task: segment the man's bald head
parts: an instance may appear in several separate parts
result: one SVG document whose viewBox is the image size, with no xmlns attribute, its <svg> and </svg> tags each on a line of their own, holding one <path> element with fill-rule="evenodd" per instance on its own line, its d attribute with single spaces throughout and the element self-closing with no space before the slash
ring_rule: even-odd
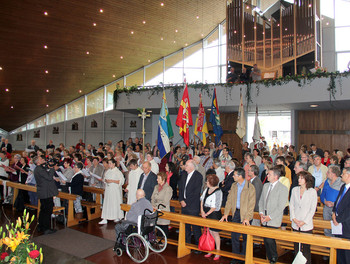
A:
<svg viewBox="0 0 350 264">
<path fill-rule="evenodd" d="M 144 190 L 140 189 L 139 188 L 136 192 L 136 199 L 138 200 L 145 197 L 145 194 Z"/>
</svg>

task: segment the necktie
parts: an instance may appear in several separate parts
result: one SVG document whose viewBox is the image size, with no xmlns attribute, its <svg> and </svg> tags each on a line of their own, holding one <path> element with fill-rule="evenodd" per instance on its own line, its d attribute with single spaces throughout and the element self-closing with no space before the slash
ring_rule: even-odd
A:
<svg viewBox="0 0 350 264">
<path fill-rule="evenodd" d="M 338 210 L 339 203 L 340 203 L 345 194 L 347 190 L 346 186 L 345 185 L 343 192 L 338 201 L 337 200 L 336 210 Z"/>
</svg>

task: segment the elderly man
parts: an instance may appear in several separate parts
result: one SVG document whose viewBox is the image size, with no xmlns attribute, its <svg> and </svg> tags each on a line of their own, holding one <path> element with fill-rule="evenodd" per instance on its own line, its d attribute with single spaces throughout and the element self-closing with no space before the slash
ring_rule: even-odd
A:
<svg viewBox="0 0 350 264">
<path fill-rule="evenodd" d="M 299 172 L 304 171 L 308 171 L 308 167 L 307 164 L 304 163 L 300 161 L 296 161 L 294 167 L 294 169 L 296 176 Z M 298 186 L 299 185 L 298 183 L 298 179 L 299 178 L 295 177 L 292 183 L 291 188 L 291 189 Z"/>
<path fill-rule="evenodd" d="M 1 146 L 0 150 L 5 151 L 6 151 L 6 152 L 11 154 L 12 152 L 12 145 L 10 144 L 8 139 L 4 139 L 4 141 L 1 145 Z"/>
<path fill-rule="evenodd" d="M 205 189 L 206 187 L 206 183 L 205 185 L 206 179 L 206 171 L 204 167 L 200 164 L 200 157 L 196 155 L 193 157 L 193 161 L 196 163 L 197 167 L 197 171 L 202 175 L 203 179 L 203 183 L 202 188 Z"/>
<path fill-rule="evenodd" d="M 197 166 L 193 160 L 188 160 L 185 165 L 185 169 L 186 173 L 181 178 L 179 184 L 179 199 L 182 209 L 182 214 L 190 215 L 195 216 L 199 216 L 200 208 L 200 195 L 202 187 L 203 176 L 196 170 Z M 201 235 L 201 231 L 200 227 L 192 225 L 186 224 L 186 243 L 191 243 L 191 233 L 192 235 L 191 229 L 193 230 L 193 234 L 195 239 L 195 243 L 198 244 Z M 195 253 L 200 253 L 202 252 L 195 251 Z"/>
<path fill-rule="evenodd" d="M 34 175 L 37 186 L 37 196 L 40 200 L 41 205 L 40 210 L 38 222 L 40 223 L 38 227 L 40 231 L 44 232 L 44 234 L 50 234 L 56 231 L 51 229 L 51 216 L 54 204 L 53 199 L 54 196 L 58 195 L 58 191 L 55 182 L 53 178 L 55 172 L 53 168 L 49 168 L 46 164 L 45 157 L 44 155 L 35 157 L 33 161 L 36 166 L 34 170 Z"/>
<path fill-rule="evenodd" d="M 288 200 L 288 188 L 279 181 L 279 177 L 281 176 L 281 171 L 278 167 L 274 167 L 268 171 L 268 175 L 267 175 L 269 183 L 265 184 L 263 187 L 262 193 L 259 202 L 259 212 L 261 220 L 262 225 L 266 227 L 273 228 L 278 228 L 282 225 L 283 212 L 285 207 Z M 264 238 L 264 242 L 266 250 L 266 254 L 268 259 L 271 263 L 276 263 L 278 257 L 275 239 L 268 238 Z"/>
<path fill-rule="evenodd" d="M 350 239 L 350 209 L 349 211 L 350 203 L 350 194 L 349 190 L 350 186 L 350 168 L 343 168 L 342 178 L 343 184 L 340 190 L 336 200 L 333 207 L 333 212 L 332 219 L 335 226 L 342 224 L 342 235 L 339 235 L 341 238 Z M 350 263 L 350 250 L 337 250 L 337 263 L 344 264 Z"/>
<path fill-rule="evenodd" d="M 27 147 L 27 149 L 32 150 L 34 150 L 36 153 L 39 149 L 40 148 L 36 145 L 36 141 L 35 140 L 31 140 L 31 144 Z"/>
<path fill-rule="evenodd" d="M 328 169 L 327 174 L 327 179 L 324 184 L 320 198 L 322 203 L 324 204 L 323 211 L 323 219 L 328 221 L 332 219 L 332 214 L 334 203 L 338 195 L 340 189 L 343 184 L 340 177 L 339 177 L 341 172 L 339 167 L 335 165 L 331 165 Z M 326 236 L 332 236 L 331 231 L 330 229 L 324 229 L 324 232 Z"/>
<path fill-rule="evenodd" d="M 324 153 L 322 149 L 318 148 L 317 147 L 316 145 L 312 143 L 311 145 L 310 143 L 310 147 L 311 151 L 310 150 L 309 154 L 313 154 L 318 155 L 322 158 L 324 157 Z"/>
<path fill-rule="evenodd" d="M 138 219 L 138 217 L 144 213 L 145 209 L 147 209 L 151 211 L 153 211 L 153 209 L 152 205 L 149 200 L 148 201 L 145 197 L 145 193 L 142 189 L 138 189 L 136 192 L 136 197 L 137 201 L 132 204 L 131 207 L 124 220 L 119 221 L 116 225 L 115 228 L 117 240 L 118 241 L 120 233 L 125 232 L 129 225 L 137 225 Z"/>
<path fill-rule="evenodd" d="M 214 161 L 212 167 L 215 171 L 215 172 L 219 179 L 219 182 L 222 182 L 225 178 L 225 170 L 221 168 L 221 163 L 219 159 L 214 159 Z"/>
<path fill-rule="evenodd" d="M 318 155 L 314 155 L 313 160 L 314 164 L 311 166 L 310 166 L 308 170 L 312 175 L 315 179 L 315 189 L 317 192 L 318 196 L 320 196 L 324 183 L 327 177 L 327 173 L 328 169 L 325 165 L 323 165 L 321 161 L 321 157 Z"/>
<path fill-rule="evenodd" d="M 150 201 L 151 201 L 151 197 L 153 193 L 154 189 L 154 188 L 157 184 L 157 175 L 152 172 L 151 169 L 151 163 L 148 161 L 147 161 L 142 164 L 142 168 L 143 172 L 141 175 L 139 180 L 137 189 L 140 189 L 144 190 L 146 199 Z"/>
<path fill-rule="evenodd" d="M 251 181 L 245 179 L 245 172 L 243 168 L 238 168 L 234 170 L 233 178 L 235 182 L 232 184 L 230 192 L 226 202 L 224 214 L 220 221 L 228 221 L 228 215 L 232 209 L 232 222 L 237 223 L 241 223 L 244 225 L 250 225 L 254 215 L 255 198 L 255 187 L 249 182 Z M 241 233 L 231 233 L 232 245 L 232 252 L 237 254 L 241 254 L 245 255 L 246 247 L 246 236 L 247 235 L 243 234 L 242 250 L 240 250 L 240 239 Z M 233 259 L 230 263 L 232 264 L 241 262 Z"/>
<path fill-rule="evenodd" d="M 221 182 L 220 181 L 219 187 L 223 193 L 222 206 L 223 207 L 225 206 L 229 192 L 234 181 L 234 178 L 233 178 L 235 167 L 236 167 L 234 162 L 232 161 L 228 161 L 225 166 L 225 173 L 226 175 L 225 179 Z"/>
</svg>

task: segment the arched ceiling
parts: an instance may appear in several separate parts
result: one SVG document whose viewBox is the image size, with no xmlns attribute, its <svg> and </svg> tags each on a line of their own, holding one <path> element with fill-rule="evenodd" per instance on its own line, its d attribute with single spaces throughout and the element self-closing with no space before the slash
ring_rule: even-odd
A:
<svg viewBox="0 0 350 264">
<path fill-rule="evenodd" d="M 0 0 L 0 109 L 1 113 L 0 128 L 10 131 L 67 103 L 147 64 L 201 39 L 226 17 L 226 0 L 167 0 L 163 1 L 141 0 L 22 0 L 11 1 Z"/>
</svg>

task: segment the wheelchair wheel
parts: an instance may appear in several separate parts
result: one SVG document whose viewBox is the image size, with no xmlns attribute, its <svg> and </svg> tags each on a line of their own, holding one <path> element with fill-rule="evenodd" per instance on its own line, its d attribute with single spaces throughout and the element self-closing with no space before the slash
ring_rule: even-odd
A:
<svg viewBox="0 0 350 264">
<path fill-rule="evenodd" d="M 122 256 L 123 251 L 122 250 L 121 248 L 117 248 L 113 251 L 115 251 L 117 256 L 119 257 Z"/>
<path fill-rule="evenodd" d="M 144 237 L 136 233 L 133 233 L 127 237 L 126 242 L 126 249 L 127 253 L 132 260 L 137 263 L 141 263 L 145 261 L 148 258 L 149 252 L 148 244 Z"/>
<path fill-rule="evenodd" d="M 158 253 L 162 252 L 166 249 L 167 245 L 167 238 L 163 230 L 157 226 L 156 226 L 153 232 L 151 232 L 147 235 L 146 236 L 146 240 L 148 241 L 150 249 L 155 252 Z"/>
</svg>

